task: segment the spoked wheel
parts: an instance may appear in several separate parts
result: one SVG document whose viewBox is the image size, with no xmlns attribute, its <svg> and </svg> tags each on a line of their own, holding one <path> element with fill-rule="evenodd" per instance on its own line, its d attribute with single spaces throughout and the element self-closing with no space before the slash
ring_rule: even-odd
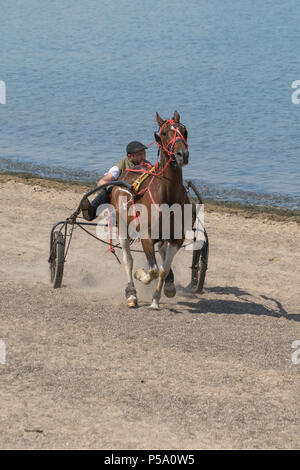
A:
<svg viewBox="0 0 300 470">
<path fill-rule="evenodd" d="M 206 231 L 204 232 L 205 238 L 204 244 L 201 249 L 194 249 L 191 270 L 191 279 L 190 283 L 187 288 L 191 291 L 195 293 L 199 293 L 203 290 L 208 264 L 209 245 L 208 238 Z"/>
<path fill-rule="evenodd" d="M 50 251 L 49 263 L 50 277 L 50 281 L 53 287 L 57 288 L 61 287 L 63 275 L 64 265 L 64 254 L 65 242 L 64 237 L 62 233 L 58 231 L 53 233 L 51 242 Z"/>
<path fill-rule="evenodd" d="M 191 270 L 191 280 L 187 288 L 189 290 L 194 293 L 200 293 L 203 289 L 205 281 L 206 273 L 208 266 L 209 244 L 208 236 L 206 231 L 203 226 L 204 240 L 202 247 L 199 249 L 193 248 L 193 254 Z M 187 189 L 192 189 L 196 196 L 197 202 L 199 204 L 203 204 L 201 196 L 199 192 L 195 186 L 191 181 L 187 181 Z M 196 214 L 196 207 L 193 202 L 193 211 L 195 218 L 193 224 L 195 224 Z"/>
</svg>

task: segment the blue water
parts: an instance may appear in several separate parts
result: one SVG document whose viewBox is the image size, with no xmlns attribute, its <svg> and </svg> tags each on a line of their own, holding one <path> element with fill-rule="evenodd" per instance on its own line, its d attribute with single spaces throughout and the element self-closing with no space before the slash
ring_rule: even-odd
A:
<svg viewBox="0 0 300 470">
<path fill-rule="evenodd" d="M 8 1 L 0 0 L 0 80 L 6 81 L 6 105 L 0 104 L 0 169 L 32 171 L 38 174 L 94 181 L 117 160 L 125 156 L 125 147 L 130 140 L 139 140 L 147 144 L 153 141 L 153 131 L 157 129 L 155 111 L 167 118 L 177 109 L 189 132 L 190 163 L 184 170 L 184 176 L 197 182 L 203 193 L 220 199 L 300 208 L 300 105 L 291 104 L 292 82 L 300 79 L 299 41 L 300 0 L 225 0 L 190 0 L 186 2 L 175 0 L 96 0 Z M 154 145 L 148 152 L 148 159 L 156 160 Z"/>
</svg>

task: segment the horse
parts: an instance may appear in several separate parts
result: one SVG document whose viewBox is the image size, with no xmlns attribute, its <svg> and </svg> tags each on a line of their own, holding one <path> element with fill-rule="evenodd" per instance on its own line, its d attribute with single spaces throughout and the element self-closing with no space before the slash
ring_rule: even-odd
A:
<svg viewBox="0 0 300 470">
<path fill-rule="evenodd" d="M 187 129 L 180 121 L 180 114 L 176 110 L 172 119 L 163 119 L 156 112 L 156 120 L 159 127 L 159 131 L 154 133 L 156 142 L 159 148 L 160 162 L 157 158 L 155 171 L 151 173 L 144 183 L 138 193 L 134 195 L 129 191 L 118 186 L 113 187 L 111 194 L 111 203 L 116 212 L 117 225 L 120 230 L 120 221 L 124 223 L 127 229 L 133 220 L 137 225 L 137 232 L 141 225 L 141 219 L 146 223 L 146 232 L 141 233 L 140 238 L 143 250 L 148 262 L 148 270 L 140 268 L 135 271 L 134 278 L 147 285 L 153 280 L 159 278 L 150 308 L 159 309 L 159 303 L 164 283 L 165 283 L 164 292 L 167 297 L 173 297 L 176 293 L 174 282 L 174 277 L 171 265 L 176 254 L 183 244 L 185 238 L 184 221 L 185 204 L 189 202 L 183 182 L 182 167 L 188 164 L 189 154 L 187 141 L 188 135 Z M 126 237 L 120 238 L 123 256 L 123 260 L 128 282 L 125 292 L 128 308 L 134 308 L 138 305 L 133 276 L 133 260 L 130 248 L 130 233 Z M 173 211 L 170 216 L 170 230 L 166 237 L 163 232 L 164 213 L 160 208 L 165 207 L 181 207 L 181 227 L 175 237 L 175 216 Z M 145 171 L 145 167 L 135 167 L 135 170 L 124 170 L 118 179 L 131 183 L 136 180 L 138 172 Z M 120 215 L 120 196 L 126 197 L 127 208 L 125 211 L 126 217 Z M 156 242 L 162 259 L 162 265 L 158 268 L 155 255 L 155 246 Z M 139 201 L 139 211 L 130 215 L 129 208 Z M 156 226 L 154 227 L 151 211 L 156 211 Z M 153 229 L 156 233 L 153 237 Z"/>
</svg>

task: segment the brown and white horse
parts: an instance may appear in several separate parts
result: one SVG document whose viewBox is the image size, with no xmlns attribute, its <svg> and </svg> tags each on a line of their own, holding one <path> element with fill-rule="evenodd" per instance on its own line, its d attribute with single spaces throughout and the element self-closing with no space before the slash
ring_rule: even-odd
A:
<svg viewBox="0 0 300 470">
<path fill-rule="evenodd" d="M 171 265 L 175 255 L 181 247 L 185 239 L 184 226 L 184 218 L 185 204 L 189 202 L 183 182 L 182 167 L 188 163 L 189 155 L 187 140 L 187 130 L 180 122 L 180 116 L 176 110 L 172 119 L 163 120 L 156 112 L 156 117 L 160 132 L 155 133 L 155 138 L 160 150 L 160 161 L 155 170 L 143 184 L 138 194 L 134 196 L 130 195 L 128 190 L 115 186 L 112 191 L 111 202 L 116 211 L 119 229 L 121 218 L 119 208 L 120 196 L 126 197 L 128 210 L 134 204 L 138 204 L 138 224 L 137 231 L 139 231 L 141 223 L 145 221 L 146 231 L 140 231 L 140 238 L 148 263 L 148 271 L 140 268 L 135 271 L 134 278 L 148 285 L 154 279 L 158 278 L 157 286 L 152 299 L 151 308 L 158 309 L 163 286 L 165 281 L 164 293 L 169 297 L 173 297 L 176 293 Z M 130 235 L 120 239 L 123 252 L 123 260 L 128 280 L 126 291 L 127 303 L 128 307 L 137 307 L 137 297 L 133 277 L 133 260 L 130 249 Z M 170 208 L 174 207 L 181 208 L 180 215 L 181 219 L 179 236 L 178 229 L 175 237 L 176 226 L 174 222 L 175 218 L 174 211 L 170 214 L 170 231 L 167 237 L 163 233 L 164 212 L 160 209 L 166 205 Z M 137 177 L 139 173 L 124 170 L 119 179 L 132 183 Z M 137 224 L 135 214 L 126 210 L 126 220 L 122 220 L 127 226 L 133 221 Z M 156 242 L 162 259 L 162 265 L 158 268 L 155 255 L 155 246 Z M 151 215 L 151 210 L 157 212 L 156 223 Z"/>
</svg>

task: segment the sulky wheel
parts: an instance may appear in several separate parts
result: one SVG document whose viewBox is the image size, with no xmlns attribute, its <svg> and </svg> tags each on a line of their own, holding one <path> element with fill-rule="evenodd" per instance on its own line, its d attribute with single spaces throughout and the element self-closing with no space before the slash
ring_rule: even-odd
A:
<svg viewBox="0 0 300 470">
<path fill-rule="evenodd" d="M 49 262 L 50 274 L 50 281 L 53 287 L 57 288 L 61 287 L 63 275 L 64 265 L 64 250 L 65 246 L 64 237 L 61 232 L 57 231 L 53 233 L 51 242 Z"/>
<path fill-rule="evenodd" d="M 191 280 L 187 288 L 191 291 L 195 293 L 200 293 L 202 290 L 204 285 L 208 264 L 209 246 L 209 242 L 207 233 L 204 228 L 204 242 L 202 248 L 198 249 L 194 248 L 193 252 L 193 256 L 191 270 Z M 202 198 L 196 186 L 189 180 L 187 183 L 186 189 L 192 189 L 195 195 L 198 204 L 203 204 Z M 196 216 L 196 207 L 194 202 L 192 202 L 193 206 L 193 225 L 194 227 Z"/>
<path fill-rule="evenodd" d="M 208 264 L 208 260 L 209 246 L 208 237 L 206 231 L 204 232 L 205 238 L 204 244 L 201 249 L 194 249 L 191 270 L 191 280 L 188 286 L 189 290 L 195 293 L 200 293 L 202 290 L 204 285 Z"/>
</svg>

